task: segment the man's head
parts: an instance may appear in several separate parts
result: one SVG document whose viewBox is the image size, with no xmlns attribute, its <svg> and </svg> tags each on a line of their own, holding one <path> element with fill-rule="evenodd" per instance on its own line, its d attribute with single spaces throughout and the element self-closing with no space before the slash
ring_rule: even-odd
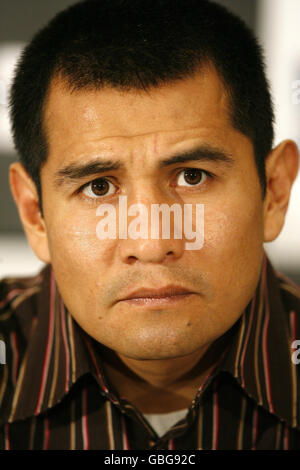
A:
<svg viewBox="0 0 300 470">
<path fill-rule="evenodd" d="M 12 128 L 16 147 L 29 174 L 40 190 L 40 170 L 48 155 L 47 132 L 43 116 L 49 86 L 54 77 L 60 74 L 72 90 L 87 89 L 100 89 L 105 86 L 111 86 L 125 91 L 132 89 L 149 91 L 153 88 L 189 77 L 209 62 L 213 63 L 225 87 L 229 100 L 229 113 L 234 127 L 249 137 L 253 143 L 256 164 L 264 196 L 265 192 L 264 161 L 272 146 L 273 134 L 273 113 L 270 95 L 263 68 L 262 52 L 254 37 L 242 21 L 218 5 L 205 0 L 158 0 L 144 0 L 142 8 L 140 0 L 96 0 L 80 2 L 60 13 L 36 35 L 24 51 L 17 69 L 11 95 Z"/>
<path fill-rule="evenodd" d="M 294 143 L 287 140 L 272 150 L 272 107 L 259 47 L 252 35 L 241 22 L 223 9 L 207 1 L 181 0 L 133 1 L 110 0 L 82 2 L 60 14 L 36 36 L 25 52 L 18 67 L 11 95 L 11 110 L 14 138 L 24 166 L 15 163 L 11 169 L 11 185 L 29 241 L 39 258 L 52 264 L 64 302 L 77 322 L 94 338 L 123 355 L 138 359 L 166 359 L 191 354 L 217 339 L 234 324 L 253 295 L 260 273 L 264 242 L 276 239 L 282 228 L 292 185 L 298 170 L 298 153 Z M 184 239 L 119 239 L 99 240 L 96 235 L 96 207 L 103 202 L 118 206 L 118 195 L 126 195 L 130 204 L 204 204 L 204 247 L 197 251 L 186 251 Z M 159 288 L 173 284 L 185 288 L 194 293 L 166 305 L 142 304 L 122 300 L 139 287 Z M 179 157 L 197 149 L 203 159 L 184 161 Z M 39 191 L 42 197 L 43 217 L 39 211 Z M 163 163 L 175 156 L 173 162 Z"/>
</svg>

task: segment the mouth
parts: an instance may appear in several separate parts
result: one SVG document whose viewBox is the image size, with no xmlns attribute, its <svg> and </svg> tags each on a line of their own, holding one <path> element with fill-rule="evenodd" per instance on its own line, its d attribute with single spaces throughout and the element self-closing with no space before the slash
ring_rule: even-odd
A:
<svg viewBox="0 0 300 470">
<path fill-rule="evenodd" d="M 196 294 L 196 293 L 182 287 L 169 285 L 159 289 L 147 288 L 141 288 L 134 291 L 125 297 L 117 301 L 134 305 L 149 306 L 161 306 L 181 302 L 190 298 L 191 296 Z"/>
</svg>

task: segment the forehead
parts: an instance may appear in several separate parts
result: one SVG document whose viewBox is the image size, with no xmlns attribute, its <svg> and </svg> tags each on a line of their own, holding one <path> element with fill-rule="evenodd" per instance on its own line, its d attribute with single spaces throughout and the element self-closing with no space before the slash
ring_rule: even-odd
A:
<svg viewBox="0 0 300 470">
<path fill-rule="evenodd" d="M 76 145 L 83 140 L 87 142 L 96 139 L 100 142 L 110 138 L 119 137 L 132 137 L 158 133 L 166 133 L 168 139 L 173 140 L 176 136 L 194 129 L 215 129 L 215 134 L 226 133 L 230 127 L 228 99 L 226 91 L 221 80 L 213 67 L 206 67 L 192 77 L 150 89 L 146 92 L 142 90 L 123 91 L 113 88 L 106 87 L 99 90 L 83 89 L 71 92 L 66 83 L 58 79 L 52 81 L 45 105 L 44 122 L 47 133 L 50 150 Z"/>
</svg>

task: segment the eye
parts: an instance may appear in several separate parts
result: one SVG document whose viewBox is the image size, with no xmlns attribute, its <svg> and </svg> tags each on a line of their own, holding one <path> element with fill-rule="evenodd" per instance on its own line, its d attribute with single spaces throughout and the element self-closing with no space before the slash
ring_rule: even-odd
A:
<svg viewBox="0 0 300 470">
<path fill-rule="evenodd" d="M 179 172 L 177 182 L 179 186 L 187 186 L 185 187 L 197 186 L 201 185 L 210 175 L 207 171 L 195 168 L 187 168 Z"/>
<path fill-rule="evenodd" d="M 95 180 L 94 180 L 89 183 L 88 183 L 81 188 L 81 191 L 86 197 L 96 199 L 104 196 L 108 196 L 114 193 L 115 189 L 115 186 L 108 180 L 104 178 L 99 178 Z"/>
</svg>

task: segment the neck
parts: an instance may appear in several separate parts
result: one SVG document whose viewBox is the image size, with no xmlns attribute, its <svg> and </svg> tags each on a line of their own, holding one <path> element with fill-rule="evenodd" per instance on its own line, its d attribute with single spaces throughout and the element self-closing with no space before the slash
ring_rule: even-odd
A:
<svg viewBox="0 0 300 470">
<path fill-rule="evenodd" d="M 207 345 L 191 354 L 181 357 L 163 360 L 136 360 L 117 353 L 107 348 L 103 348 L 104 369 L 110 383 L 117 392 L 119 396 L 125 398 L 143 413 L 166 413 L 189 407 L 199 388 L 218 362 L 228 346 L 231 334 L 228 332 L 211 344 Z"/>
</svg>

